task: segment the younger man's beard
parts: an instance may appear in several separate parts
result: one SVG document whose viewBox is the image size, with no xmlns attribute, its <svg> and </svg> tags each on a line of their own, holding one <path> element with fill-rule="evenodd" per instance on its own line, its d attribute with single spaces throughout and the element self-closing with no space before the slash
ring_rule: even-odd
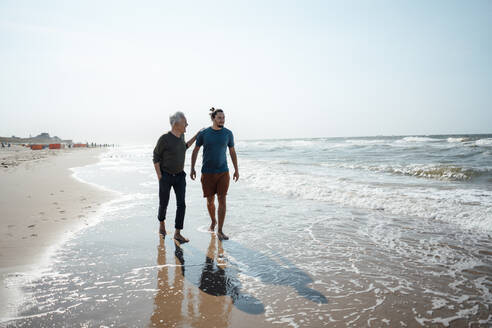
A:
<svg viewBox="0 0 492 328">
<path fill-rule="evenodd" d="M 223 123 L 222 125 L 218 125 L 219 128 L 223 128 L 224 127 Z"/>
</svg>

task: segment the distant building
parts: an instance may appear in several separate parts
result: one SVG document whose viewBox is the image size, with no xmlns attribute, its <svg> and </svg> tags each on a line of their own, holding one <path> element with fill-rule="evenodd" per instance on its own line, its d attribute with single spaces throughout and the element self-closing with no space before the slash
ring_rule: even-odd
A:
<svg viewBox="0 0 492 328">
<path fill-rule="evenodd" d="M 51 137 L 48 132 L 44 132 L 34 137 L 24 138 L 14 136 L 10 137 L 0 137 L 0 142 L 18 144 L 51 144 L 55 143 L 72 144 L 72 140 L 70 139 L 63 140 L 57 136 Z"/>
</svg>

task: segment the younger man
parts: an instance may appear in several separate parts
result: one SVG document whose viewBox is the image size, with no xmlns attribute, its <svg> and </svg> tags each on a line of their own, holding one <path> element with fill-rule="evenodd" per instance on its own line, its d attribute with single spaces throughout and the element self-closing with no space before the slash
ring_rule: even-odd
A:
<svg viewBox="0 0 492 328">
<path fill-rule="evenodd" d="M 196 177 L 195 165 L 198 153 L 202 145 L 204 145 L 201 182 L 202 184 L 203 195 L 207 198 L 207 207 L 211 220 L 210 230 L 214 231 L 217 222 L 215 210 L 215 194 L 217 194 L 218 202 L 218 228 L 217 235 L 220 240 L 226 240 L 230 238 L 222 231 L 226 213 L 226 197 L 229 185 L 230 178 L 226 155 L 226 150 L 228 147 L 235 171 L 232 178 L 236 181 L 239 179 L 239 173 L 236 153 L 234 147 L 234 140 L 233 133 L 225 127 L 224 129 L 225 118 L 223 110 L 212 108 L 211 113 L 212 126 L 200 132 L 197 138 L 195 147 L 192 154 L 191 172 L 190 176 L 193 181 Z"/>
</svg>

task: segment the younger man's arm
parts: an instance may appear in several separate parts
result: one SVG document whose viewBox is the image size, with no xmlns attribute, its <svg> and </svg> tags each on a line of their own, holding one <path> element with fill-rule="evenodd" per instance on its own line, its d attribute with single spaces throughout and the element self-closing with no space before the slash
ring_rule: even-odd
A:
<svg viewBox="0 0 492 328">
<path fill-rule="evenodd" d="M 195 180 L 196 176 L 195 166 L 198 153 L 200 149 L 200 146 L 196 145 L 192 153 L 191 165 L 191 169 L 190 176 L 192 180 Z"/>
<path fill-rule="evenodd" d="M 187 149 L 191 147 L 195 141 L 198 135 L 203 129 L 202 129 L 198 131 L 190 140 L 186 142 L 186 147 Z"/>
<path fill-rule="evenodd" d="M 229 147 L 229 151 L 234 167 L 235 171 L 233 176 L 233 180 L 237 182 L 239 178 L 239 171 L 238 167 L 237 156 L 234 147 Z"/>
</svg>

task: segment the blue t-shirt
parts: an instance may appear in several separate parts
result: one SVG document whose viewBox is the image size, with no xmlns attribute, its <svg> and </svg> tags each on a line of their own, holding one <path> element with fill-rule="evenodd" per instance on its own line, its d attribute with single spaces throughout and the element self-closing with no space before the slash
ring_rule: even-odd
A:
<svg viewBox="0 0 492 328">
<path fill-rule="evenodd" d="M 234 138 L 232 132 L 226 128 L 223 128 L 219 130 L 215 130 L 210 127 L 200 132 L 195 142 L 197 146 L 204 146 L 203 153 L 203 160 L 201 172 L 204 173 L 220 173 L 229 171 L 227 163 L 226 152 L 227 147 L 234 147 Z"/>
</svg>

